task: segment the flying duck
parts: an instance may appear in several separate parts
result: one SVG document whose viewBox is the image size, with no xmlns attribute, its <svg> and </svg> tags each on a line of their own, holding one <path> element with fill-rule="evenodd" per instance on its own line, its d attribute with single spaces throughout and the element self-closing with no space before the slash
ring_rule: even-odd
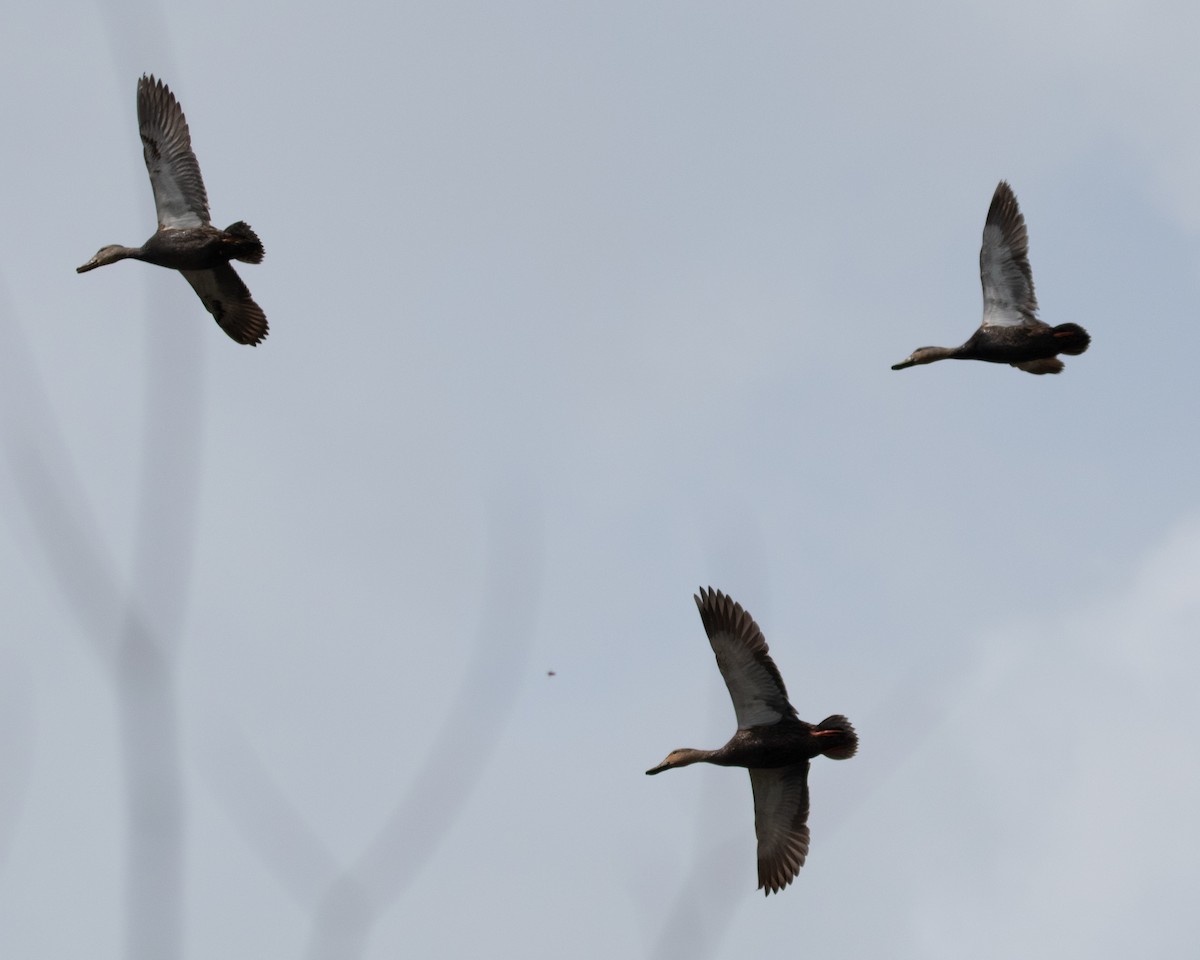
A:
<svg viewBox="0 0 1200 960">
<path fill-rule="evenodd" d="M 789 700 L 783 680 L 769 653 L 763 634 L 749 613 L 725 594 L 710 587 L 694 598 L 720 670 L 733 702 L 739 730 L 724 746 L 713 751 L 683 748 L 672 751 L 659 765 L 646 771 L 649 775 L 699 762 L 748 768 L 753 791 L 758 852 L 758 886 L 767 895 L 789 885 L 804 864 L 809 846 L 809 794 L 807 781 L 810 760 L 820 754 L 840 761 L 854 756 L 859 740 L 846 716 L 832 715 L 814 726 L 799 719 Z"/>
<path fill-rule="evenodd" d="M 1091 338 L 1081 326 L 1070 322 L 1051 327 L 1036 317 L 1037 303 L 1028 256 L 1028 234 L 1015 195 L 1007 182 L 1001 180 L 996 189 L 986 218 L 980 255 L 980 270 L 984 304 L 982 324 L 965 344 L 952 348 L 931 346 L 918 348 L 905 360 L 892 366 L 893 371 L 946 359 L 966 359 L 1008 364 L 1033 374 L 1058 374 L 1065 367 L 1057 354 L 1078 355 L 1087 349 Z"/>
<path fill-rule="evenodd" d="M 223 230 L 211 225 L 207 196 L 183 111 L 167 86 L 152 76 L 143 75 L 137 86 L 137 112 L 145 159 L 154 195 L 159 229 L 141 247 L 105 246 L 76 271 L 82 273 L 129 257 L 181 272 L 224 331 L 239 344 L 258 345 L 268 334 L 268 324 L 264 313 L 251 297 L 250 292 L 229 263 L 233 259 L 254 264 L 261 263 L 265 251 L 256 233 L 242 220 Z"/>
</svg>

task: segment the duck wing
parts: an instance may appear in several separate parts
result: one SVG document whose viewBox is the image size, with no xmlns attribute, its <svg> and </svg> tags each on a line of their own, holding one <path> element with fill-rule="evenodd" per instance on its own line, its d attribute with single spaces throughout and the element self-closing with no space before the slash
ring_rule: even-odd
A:
<svg viewBox="0 0 1200 960">
<path fill-rule="evenodd" d="M 210 223 L 208 202 L 197 159 L 192 151 L 189 131 L 182 109 L 167 86 L 152 76 L 145 75 L 138 81 L 137 110 L 145 161 L 151 181 L 160 229 L 201 226 Z"/>
<path fill-rule="evenodd" d="M 807 781 L 809 760 L 782 768 L 751 768 L 749 772 L 754 798 L 759 886 L 767 894 L 780 891 L 794 879 L 805 862 L 809 845 L 809 831 L 807 824 L 809 809 L 809 794 Z"/>
<path fill-rule="evenodd" d="M 982 326 L 1042 325 L 1036 318 L 1037 304 L 1028 256 L 1028 238 L 1025 222 L 1012 189 L 1007 182 L 1001 181 L 997 186 L 986 218 L 980 255 L 980 272 L 984 303 Z"/>
<path fill-rule="evenodd" d="M 200 298 L 206 308 L 230 337 L 241 344 L 256 345 L 268 335 L 268 325 L 264 312 L 253 300 L 248 289 L 232 267 L 226 262 L 214 268 L 205 270 L 180 270 Z"/>
<path fill-rule="evenodd" d="M 768 647 L 760 630 L 748 612 L 726 595 L 710 587 L 706 591 L 703 587 L 695 598 L 705 630 L 733 702 L 739 729 L 775 724 L 785 717 L 796 718 L 796 711 L 789 702 L 783 679 L 768 652 Z"/>
</svg>

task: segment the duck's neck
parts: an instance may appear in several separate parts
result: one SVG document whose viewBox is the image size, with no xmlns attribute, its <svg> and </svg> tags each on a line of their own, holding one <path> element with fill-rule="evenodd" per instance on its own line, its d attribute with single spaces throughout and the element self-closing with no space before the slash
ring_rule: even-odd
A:
<svg viewBox="0 0 1200 960">
<path fill-rule="evenodd" d="M 690 765 L 699 762 L 706 762 L 721 765 L 727 765 L 724 760 L 723 748 L 712 750 L 683 748 L 675 752 L 672 761 L 672 766 L 680 767 Z"/>
<path fill-rule="evenodd" d="M 925 364 L 946 359 L 961 357 L 965 346 L 947 347 L 930 346 L 922 348 L 913 354 L 912 360 L 914 364 Z"/>
<path fill-rule="evenodd" d="M 139 247 L 134 248 L 114 245 L 108 251 L 97 265 L 105 265 L 125 259 L 144 259 L 143 248 Z"/>
</svg>

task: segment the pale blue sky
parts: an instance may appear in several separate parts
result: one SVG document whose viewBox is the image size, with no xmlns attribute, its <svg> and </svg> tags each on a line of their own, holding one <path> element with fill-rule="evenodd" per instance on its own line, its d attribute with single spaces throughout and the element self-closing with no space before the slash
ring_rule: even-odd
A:
<svg viewBox="0 0 1200 960">
<path fill-rule="evenodd" d="M 857 4 L 401 3 L 336 13 L 329 5 L 211 3 L 188 8 L 70 3 L 14 7 L 0 41 L 5 136 L 0 139 L 0 273 L 1 551 L 9 585 L 0 631 L 0 957 L 130 957 L 125 941 L 130 737 L 174 744 L 182 814 L 182 957 L 740 958 L 777 950 L 824 959 L 1181 956 L 1200 939 L 1191 893 L 1200 885 L 1200 705 L 1194 696 L 1200 569 L 1194 369 L 1200 228 L 1200 65 L 1194 55 L 1200 10 L 1186 3 Z M 802 718 L 845 712 L 862 738 L 852 762 L 814 762 L 809 864 L 779 897 L 756 893 L 751 792 L 744 772 L 699 766 L 649 780 L 642 773 L 676 746 L 718 747 L 734 729 L 734 717 L 690 596 L 709 583 L 741 601 L 760 623 Z M 238 267 L 272 327 L 256 350 L 225 338 L 181 277 L 135 262 L 74 274 L 103 243 L 141 244 L 154 226 L 133 101 L 143 71 L 163 77 L 185 108 L 216 222 L 249 221 L 267 247 L 263 265 Z M 889 371 L 917 345 L 961 343 L 979 320 L 978 243 L 992 190 L 1009 179 L 1025 213 L 1042 317 L 1086 326 L 1093 346 L 1054 378 L 971 362 Z M 111 652 L 132 621 L 172 647 L 176 730 L 123 726 Z M 336 933 L 328 900 L 347 870 L 370 906 Z"/>
</svg>

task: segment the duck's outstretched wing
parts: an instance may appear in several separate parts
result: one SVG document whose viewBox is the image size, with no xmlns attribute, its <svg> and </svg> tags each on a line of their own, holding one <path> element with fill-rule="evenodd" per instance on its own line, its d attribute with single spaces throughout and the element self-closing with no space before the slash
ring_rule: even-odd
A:
<svg viewBox="0 0 1200 960">
<path fill-rule="evenodd" d="M 789 702 L 783 679 L 771 658 L 764 637 L 751 616 L 737 603 L 722 593 L 709 587 L 706 591 L 703 587 L 695 598 L 705 630 L 733 702 L 739 729 L 773 724 L 785 717 L 796 718 L 796 712 Z"/>
<path fill-rule="evenodd" d="M 227 262 L 214 268 L 206 270 L 180 270 L 194 289 L 206 308 L 230 337 L 241 344 L 256 345 L 268 335 L 268 325 L 264 312 L 253 300 L 248 289 L 234 270 Z"/>
<path fill-rule="evenodd" d="M 809 845 L 808 815 L 809 811 L 809 794 L 807 781 L 809 760 L 791 766 L 778 768 L 750 768 L 749 773 L 753 789 L 757 845 L 759 887 L 767 894 L 780 891 L 794 879 L 805 862 Z"/>
<path fill-rule="evenodd" d="M 138 81 L 137 110 L 145 161 L 151 181 L 160 228 L 196 227 L 209 223 L 210 217 L 206 193 L 197 160 L 191 148 L 189 131 L 182 109 L 167 86 L 152 76 L 145 75 Z"/>
<path fill-rule="evenodd" d="M 1028 256 L 1028 239 L 1026 227 L 1015 196 L 1008 183 L 1002 180 L 997 186 L 986 218 L 980 255 L 980 271 L 984 302 L 982 326 L 1038 325 L 1042 323 L 1036 319 L 1037 303 Z"/>
</svg>

